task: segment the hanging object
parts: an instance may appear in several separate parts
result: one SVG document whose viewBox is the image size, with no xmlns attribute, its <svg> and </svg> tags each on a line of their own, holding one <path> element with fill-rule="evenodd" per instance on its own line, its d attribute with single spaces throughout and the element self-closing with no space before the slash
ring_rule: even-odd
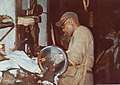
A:
<svg viewBox="0 0 120 85">
<path fill-rule="evenodd" d="M 51 34 L 53 45 L 55 45 L 55 38 L 54 29 L 52 23 L 51 24 Z"/>
<path fill-rule="evenodd" d="M 89 27 L 92 28 L 93 28 L 94 24 L 93 20 L 94 18 L 94 12 L 89 12 Z"/>
<path fill-rule="evenodd" d="M 85 10 L 87 13 L 89 5 L 89 0 L 83 0 L 84 11 Z"/>
</svg>

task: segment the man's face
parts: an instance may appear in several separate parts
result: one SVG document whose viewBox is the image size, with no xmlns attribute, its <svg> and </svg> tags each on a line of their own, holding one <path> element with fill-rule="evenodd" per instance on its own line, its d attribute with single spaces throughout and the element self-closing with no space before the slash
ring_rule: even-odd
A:
<svg viewBox="0 0 120 85">
<path fill-rule="evenodd" d="M 64 23 L 63 22 L 62 29 L 64 33 L 70 35 L 68 36 L 72 36 L 74 29 L 70 20 L 71 19 L 67 19 Z"/>
</svg>

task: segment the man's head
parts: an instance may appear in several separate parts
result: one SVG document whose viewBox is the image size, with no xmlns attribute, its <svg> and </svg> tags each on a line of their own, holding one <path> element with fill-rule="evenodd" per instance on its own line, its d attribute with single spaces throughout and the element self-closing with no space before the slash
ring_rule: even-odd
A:
<svg viewBox="0 0 120 85">
<path fill-rule="evenodd" d="M 63 28 L 63 31 L 70 36 L 72 35 L 75 29 L 79 26 L 79 21 L 78 23 L 79 20 L 77 14 L 73 12 L 65 12 L 60 19 L 56 24 L 57 27 L 59 27 Z"/>
<path fill-rule="evenodd" d="M 66 20 L 71 18 L 77 20 L 78 21 L 79 20 L 77 14 L 73 12 L 65 12 L 61 17 L 60 19 L 56 24 L 57 27 L 61 27 L 61 26 Z"/>
</svg>

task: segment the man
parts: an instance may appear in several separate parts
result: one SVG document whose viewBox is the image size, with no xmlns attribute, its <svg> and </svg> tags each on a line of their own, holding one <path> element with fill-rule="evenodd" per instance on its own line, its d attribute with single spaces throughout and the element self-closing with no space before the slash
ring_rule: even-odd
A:
<svg viewBox="0 0 120 85">
<path fill-rule="evenodd" d="M 58 27 L 61 27 L 64 33 L 71 37 L 68 49 L 66 52 L 67 52 L 69 63 L 68 67 L 65 73 L 61 76 L 59 81 L 59 85 L 93 85 L 93 78 L 92 69 L 94 61 L 94 42 L 93 37 L 91 32 L 87 27 L 80 25 L 78 17 L 76 13 L 72 12 L 67 12 L 65 13 L 64 13 L 60 19 L 61 20 L 56 23 L 57 28 Z"/>
</svg>

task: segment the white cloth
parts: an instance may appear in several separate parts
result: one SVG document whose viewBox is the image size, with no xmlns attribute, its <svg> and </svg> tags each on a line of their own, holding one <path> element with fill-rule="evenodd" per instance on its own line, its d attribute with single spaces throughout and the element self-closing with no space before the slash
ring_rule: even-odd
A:
<svg viewBox="0 0 120 85">
<path fill-rule="evenodd" d="M 0 71 L 5 71 L 10 69 L 11 68 L 20 68 L 21 67 L 26 70 L 30 72 L 35 73 L 41 74 L 41 71 L 38 65 L 39 64 L 37 64 L 24 53 L 24 51 L 16 51 L 14 52 L 9 55 L 5 56 L 5 57 L 9 58 L 9 60 L 1 61 L 0 64 Z"/>
</svg>

